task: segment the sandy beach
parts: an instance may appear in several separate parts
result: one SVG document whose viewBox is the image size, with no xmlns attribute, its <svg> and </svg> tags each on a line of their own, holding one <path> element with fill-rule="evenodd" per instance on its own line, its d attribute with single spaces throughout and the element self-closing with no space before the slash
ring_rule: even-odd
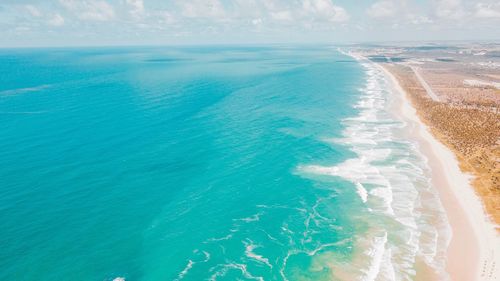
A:
<svg viewBox="0 0 500 281">
<path fill-rule="evenodd" d="M 460 170 L 458 161 L 452 151 L 441 143 L 431 134 L 429 129 L 418 117 L 416 111 L 412 106 L 405 92 L 396 79 L 388 70 L 379 65 L 383 69 L 392 85 L 393 91 L 400 104 L 398 114 L 408 125 L 408 132 L 411 138 L 418 143 L 421 151 L 428 160 L 432 173 L 432 184 L 437 188 L 448 217 L 452 230 L 452 236 L 447 253 L 446 269 L 450 276 L 451 280 L 496 280 L 500 274 L 498 262 L 500 261 L 500 238 L 495 229 L 495 224 L 488 218 L 481 201 L 470 184 L 471 176 L 464 173 Z M 418 272 L 417 279 L 422 280 L 436 279 L 426 273 Z"/>
</svg>

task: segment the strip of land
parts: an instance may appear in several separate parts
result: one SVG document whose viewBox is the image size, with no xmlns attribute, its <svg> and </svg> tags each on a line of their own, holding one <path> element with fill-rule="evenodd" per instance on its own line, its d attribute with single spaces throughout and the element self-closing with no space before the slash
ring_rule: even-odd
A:
<svg viewBox="0 0 500 281">
<path fill-rule="evenodd" d="M 466 45 L 449 47 L 444 46 L 404 47 L 358 47 L 356 53 L 368 58 L 382 66 L 402 94 L 404 107 L 403 114 L 410 123 L 414 122 L 414 137 L 429 160 L 432 171 L 433 186 L 437 187 L 453 230 L 453 235 L 448 252 L 447 268 L 452 280 L 497 280 L 500 276 L 500 235 L 500 92 L 497 86 L 500 81 L 500 45 Z M 420 276 L 419 280 L 436 280 L 433 278 Z"/>
<path fill-rule="evenodd" d="M 500 240 L 495 230 L 494 224 L 487 220 L 480 201 L 469 184 L 470 177 L 462 172 L 459 168 L 459 163 L 453 153 L 433 136 L 427 126 L 421 122 L 410 102 L 407 92 L 401 88 L 399 82 L 391 73 L 387 72 L 389 79 L 393 81 L 394 88 L 393 92 L 398 93 L 401 98 L 401 114 L 406 122 L 411 124 L 410 137 L 418 142 L 421 151 L 429 161 L 432 173 L 432 184 L 437 187 L 453 231 L 453 235 L 447 253 L 447 264 L 446 269 L 453 281 L 486 280 L 496 280 L 495 278 L 500 273 L 496 263 L 500 258 Z M 424 272 L 417 272 L 417 280 L 439 280 L 439 275 L 428 270 Z"/>
<path fill-rule="evenodd" d="M 469 44 L 461 46 L 414 46 L 400 47 L 380 46 L 376 48 L 357 47 L 356 52 L 382 65 L 394 75 L 406 92 L 419 117 L 430 129 L 433 135 L 452 150 L 459 160 L 462 171 L 473 175 L 472 185 L 482 200 L 490 219 L 500 226 L 500 89 L 496 86 L 500 85 L 500 45 L 491 44 L 483 45 L 474 45 Z"/>
</svg>

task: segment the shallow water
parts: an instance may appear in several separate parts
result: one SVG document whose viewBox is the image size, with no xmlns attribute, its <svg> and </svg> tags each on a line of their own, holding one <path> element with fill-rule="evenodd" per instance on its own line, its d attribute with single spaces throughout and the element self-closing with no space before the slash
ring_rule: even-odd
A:
<svg viewBox="0 0 500 281">
<path fill-rule="evenodd" d="M 445 232 L 437 226 L 447 224 L 440 203 L 429 184 L 426 163 L 415 145 L 404 138 L 405 124 L 390 114 L 391 96 L 382 73 L 368 64 L 359 62 L 328 47 L 186 47 L 180 48 L 34 49 L 0 51 L 0 118 L 0 239 L 3 249 L 0 253 L 0 280 L 111 280 L 120 277 L 130 280 L 376 280 L 404 280 L 414 278 L 416 257 L 424 258 L 429 265 L 441 270 Z"/>
</svg>

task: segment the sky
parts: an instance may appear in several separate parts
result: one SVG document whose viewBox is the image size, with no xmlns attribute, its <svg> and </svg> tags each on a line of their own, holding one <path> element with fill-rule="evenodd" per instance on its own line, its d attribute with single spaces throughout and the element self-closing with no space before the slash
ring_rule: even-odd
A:
<svg viewBox="0 0 500 281">
<path fill-rule="evenodd" d="M 115 45 L 167 45 L 222 44 L 304 43 L 344 43 L 367 42 L 459 40 L 500 40 L 500 0 L 282 0 L 0 0 L 0 47 L 74 46 Z"/>
</svg>

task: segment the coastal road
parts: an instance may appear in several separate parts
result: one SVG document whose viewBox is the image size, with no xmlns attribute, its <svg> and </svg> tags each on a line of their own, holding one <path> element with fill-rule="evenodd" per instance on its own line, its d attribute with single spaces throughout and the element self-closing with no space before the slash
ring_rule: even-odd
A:
<svg viewBox="0 0 500 281">
<path fill-rule="evenodd" d="M 434 101 L 439 102 L 439 98 L 428 84 L 423 78 L 420 73 L 418 67 L 411 66 L 409 66 L 415 74 L 417 78 L 426 91 L 427 93 Z"/>
</svg>

